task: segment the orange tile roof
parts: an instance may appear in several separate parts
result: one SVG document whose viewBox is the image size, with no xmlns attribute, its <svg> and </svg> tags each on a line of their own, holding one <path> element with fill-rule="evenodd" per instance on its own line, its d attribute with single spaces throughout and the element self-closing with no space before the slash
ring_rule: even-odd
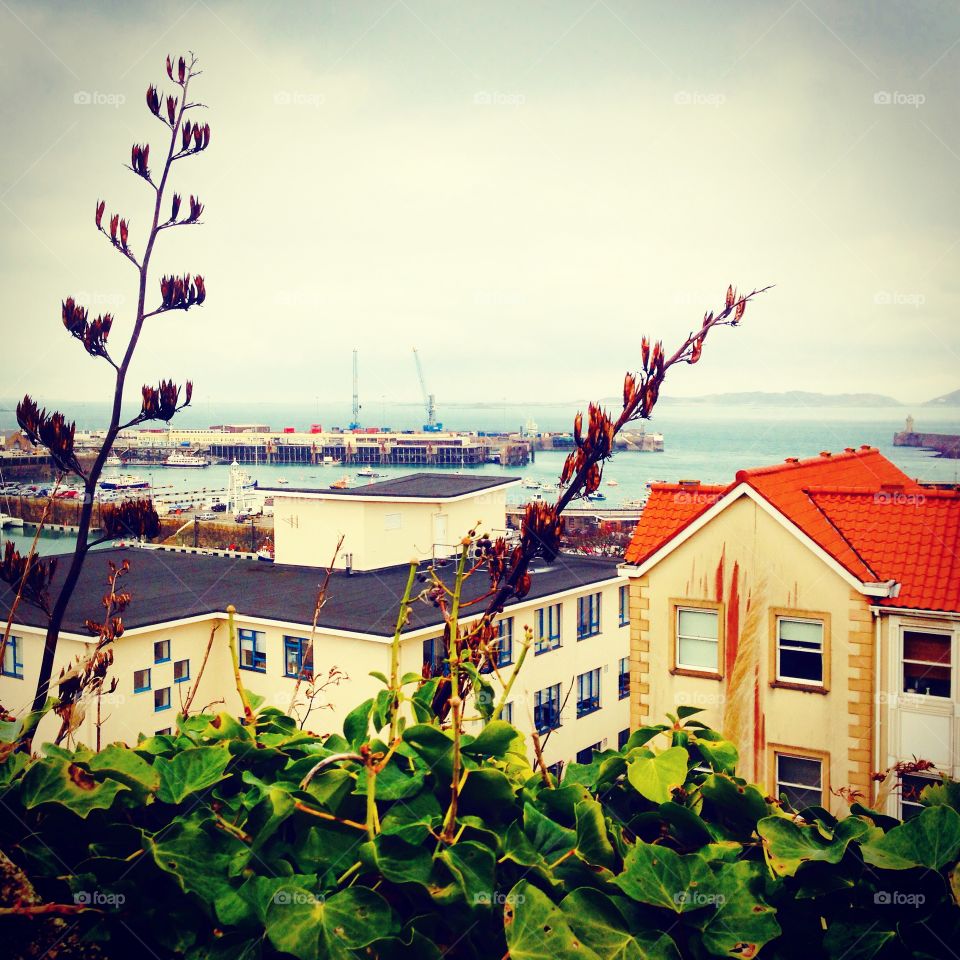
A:
<svg viewBox="0 0 960 960">
<path fill-rule="evenodd" d="M 960 612 L 960 492 L 921 488 L 911 491 L 811 491 L 811 498 L 827 519 L 882 580 L 896 580 L 901 586 L 898 597 L 880 599 L 879 603 L 886 606 Z"/>
<path fill-rule="evenodd" d="M 959 512 L 955 503 L 960 494 L 945 494 L 920 486 L 875 449 L 867 446 L 836 454 L 824 453 L 817 457 L 737 472 L 734 482 L 726 486 L 675 484 L 654 485 L 625 557 L 627 563 L 640 565 L 739 484 L 748 485 L 862 582 L 899 581 L 902 585 L 900 598 L 887 600 L 888 605 L 960 610 L 960 566 L 957 561 Z M 918 540 L 927 529 L 936 529 L 939 544 Z M 895 544 L 909 533 L 905 548 Z"/>
</svg>

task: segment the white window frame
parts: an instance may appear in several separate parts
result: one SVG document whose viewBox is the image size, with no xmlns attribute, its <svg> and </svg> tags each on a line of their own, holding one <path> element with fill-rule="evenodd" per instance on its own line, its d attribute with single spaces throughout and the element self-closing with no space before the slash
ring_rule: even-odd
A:
<svg viewBox="0 0 960 960">
<path fill-rule="evenodd" d="M 825 687 L 826 669 L 826 624 L 822 619 L 814 617 L 805 617 L 777 614 L 776 619 L 776 680 L 780 682 L 802 685 L 814 688 L 821 688 Z M 786 649 L 812 656 L 813 651 L 803 648 L 790 646 L 791 641 L 783 641 L 781 635 L 781 626 L 782 622 L 812 623 L 820 625 L 820 647 L 821 677 L 819 681 L 785 675 L 781 670 L 781 654 L 784 642 L 788 645 Z"/>
<path fill-rule="evenodd" d="M 953 701 L 956 695 L 956 630 L 948 626 L 937 626 L 900 621 L 898 635 L 898 695 L 903 696 L 904 694 L 940 704 L 946 704 Z M 950 673 L 950 691 L 946 696 L 905 690 L 905 665 L 909 663 L 934 667 L 948 666 Z M 905 657 L 905 638 L 906 632 L 930 634 L 944 637 L 948 641 L 950 656 L 949 664 L 936 663 L 931 661 L 909 660 Z"/>
<path fill-rule="evenodd" d="M 721 674 L 719 652 L 720 654 L 720 634 L 721 628 L 720 615 L 721 611 L 717 609 L 678 604 L 675 609 L 675 624 L 676 646 L 675 657 L 677 669 L 719 675 Z M 701 665 L 684 664 L 681 659 L 681 639 L 705 641 L 714 643 L 716 654 L 716 666 L 712 668 Z M 685 612 L 712 615 L 717 623 L 716 638 L 695 636 L 691 634 L 682 634 L 680 628 L 681 614 Z"/>
</svg>

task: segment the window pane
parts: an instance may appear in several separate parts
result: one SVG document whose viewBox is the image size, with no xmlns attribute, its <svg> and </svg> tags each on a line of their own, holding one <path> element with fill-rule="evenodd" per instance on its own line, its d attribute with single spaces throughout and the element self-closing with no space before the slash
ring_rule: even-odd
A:
<svg viewBox="0 0 960 960">
<path fill-rule="evenodd" d="M 792 645 L 801 646 L 811 649 L 818 649 L 822 646 L 823 636 L 823 623 L 818 621 L 806 621 L 787 619 L 779 619 L 780 640 Z"/>
<path fill-rule="evenodd" d="M 681 637 L 679 641 L 678 666 L 717 671 L 717 657 L 718 643 L 714 640 L 689 639 Z"/>
<path fill-rule="evenodd" d="M 905 631 L 903 636 L 904 650 L 904 659 L 951 665 L 951 636 L 941 634 L 928 634 L 911 631 Z"/>
<path fill-rule="evenodd" d="M 718 640 L 718 615 L 715 611 L 679 610 L 678 629 L 678 634 L 687 637 L 709 638 L 714 640 Z"/>
<path fill-rule="evenodd" d="M 815 683 L 822 683 L 823 677 L 823 659 L 820 652 L 813 653 L 805 651 L 797 651 L 789 649 L 781 649 L 779 673 L 781 679 L 793 679 Z"/>
<path fill-rule="evenodd" d="M 812 806 L 821 806 L 823 797 L 820 790 L 807 789 L 794 787 L 786 785 L 781 785 L 778 794 L 784 795 L 789 803 L 794 809 L 799 810 Z"/>
<path fill-rule="evenodd" d="M 817 759 L 798 757 L 786 755 L 778 755 L 778 782 L 814 789 L 818 795 L 822 788 L 821 771 L 821 761 Z"/>
<path fill-rule="evenodd" d="M 901 819 L 906 820 L 918 815 L 925 807 L 920 801 L 921 792 L 927 786 L 938 781 L 929 777 L 901 774 L 899 780 L 901 812 Z"/>
</svg>

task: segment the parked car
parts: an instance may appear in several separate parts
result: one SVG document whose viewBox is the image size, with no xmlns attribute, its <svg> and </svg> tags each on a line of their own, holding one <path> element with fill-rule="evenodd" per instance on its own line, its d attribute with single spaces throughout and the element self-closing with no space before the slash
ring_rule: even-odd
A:
<svg viewBox="0 0 960 960">
<path fill-rule="evenodd" d="M 226 512 L 227 508 L 227 504 L 220 502 L 216 502 L 211 507 L 211 511 L 218 513 Z"/>
<path fill-rule="evenodd" d="M 202 512 L 195 515 L 196 519 L 202 521 L 208 521 L 216 519 L 216 514 L 211 512 Z"/>
</svg>

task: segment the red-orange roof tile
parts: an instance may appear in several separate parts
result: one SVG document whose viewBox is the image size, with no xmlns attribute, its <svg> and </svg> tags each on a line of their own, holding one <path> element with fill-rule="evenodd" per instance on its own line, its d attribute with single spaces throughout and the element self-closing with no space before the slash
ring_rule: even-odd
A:
<svg viewBox="0 0 960 960">
<path fill-rule="evenodd" d="M 903 583 L 900 598 L 886 601 L 893 605 L 958 610 L 958 601 L 953 591 L 960 591 L 960 570 L 957 566 L 957 514 L 939 501 L 945 499 L 916 483 L 874 448 L 864 447 L 831 454 L 738 472 L 734 481 L 728 486 L 655 485 L 624 557 L 628 563 L 640 565 L 740 483 L 748 485 L 862 582 L 896 580 Z M 953 566 L 949 557 L 925 549 L 924 560 L 911 560 L 915 567 L 901 571 L 912 586 L 890 567 L 896 537 L 886 529 L 888 523 L 899 529 L 906 523 L 915 537 L 925 530 L 936 530 L 945 551 L 953 543 Z M 866 521 L 850 519 L 854 510 L 869 512 L 874 525 L 885 528 L 882 534 L 864 534 Z M 904 506 L 913 504 L 914 515 L 881 509 L 870 514 L 872 507 Z M 916 503 L 938 503 L 920 522 Z M 848 498 L 856 507 L 830 500 L 830 496 Z M 911 545 L 913 557 L 921 556 Z M 839 513 L 837 503 L 847 505 Z"/>
</svg>

